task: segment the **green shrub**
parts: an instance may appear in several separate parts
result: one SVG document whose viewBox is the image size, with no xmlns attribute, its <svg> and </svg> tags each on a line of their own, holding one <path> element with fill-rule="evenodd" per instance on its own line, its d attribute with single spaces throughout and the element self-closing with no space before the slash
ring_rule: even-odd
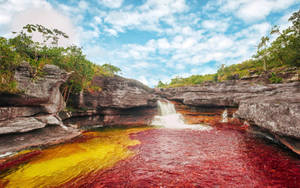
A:
<svg viewBox="0 0 300 188">
<path fill-rule="evenodd" d="M 46 64 L 54 64 L 68 72 L 73 72 L 67 82 L 62 85 L 62 92 L 65 99 L 68 102 L 70 95 L 78 94 L 81 90 L 98 91 L 102 89 L 90 83 L 95 75 L 112 76 L 120 71 L 119 68 L 109 64 L 97 65 L 89 61 L 83 53 L 81 48 L 75 46 L 65 47 L 58 47 L 58 43 L 59 37 L 69 38 L 66 34 L 56 29 L 49 29 L 41 25 L 27 24 L 19 33 L 13 32 L 17 35 L 13 38 L 7 39 L 0 36 L 0 93 L 17 93 L 17 84 L 14 79 L 14 73 L 16 68 L 22 61 L 26 61 L 31 65 L 33 72 L 33 80 L 43 76 L 42 68 Z M 37 42 L 32 40 L 32 32 L 38 32 L 42 34 L 43 38 L 43 42 Z"/>
<path fill-rule="evenodd" d="M 271 73 L 271 78 L 270 76 L 269 80 L 272 84 L 281 83 L 282 82 L 282 78 L 277 76 L 275 73 Z"/>
</svg>

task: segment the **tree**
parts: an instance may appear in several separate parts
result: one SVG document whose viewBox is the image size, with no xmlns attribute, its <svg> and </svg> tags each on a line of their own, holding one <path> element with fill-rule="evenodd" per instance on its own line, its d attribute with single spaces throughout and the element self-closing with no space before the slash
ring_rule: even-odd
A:
<svg viewBox="0 0 300 188">
<path fill-rule="evenodd" d="M 159 88 L 163 88 L 167 85 L 165 84 L 161 81 L 159 81 L 157 86 L 155 87 Z"/>
<path fill-rule="evenodd" d="M 293 13 L 293 14 L 289 19 L 289 21 L 291 21 L 293 25 L 294 26 L 291 26 L 293 30 L 294 30 L 297 35 L 299 35 L 300 33 L 300 8 L 298 11 Z"/>
<path fill-rule="evenodd" d="M 268 52 L 267 47 L 269 40 L 270 40 L 268 36 L 263 36 L 260 41 L 260 43 L 259 43 L 257 48 L 258 48 L 257 56 L 255 57 L 262 59 L 263 63 L 264 72 L 265 71 L 267 70 L 267 65 L 266 65 L 268 54 L 269 56 L 269 50 Z"/>
<path fill-rule="evenodd" d="M 104 70 L 105 71 L 114 75 L 115 74 L 116 74 L 121 71 L 121 69 L 113 65 L 109 64 L 104 64 L 101 66 Z"/>
</svg>

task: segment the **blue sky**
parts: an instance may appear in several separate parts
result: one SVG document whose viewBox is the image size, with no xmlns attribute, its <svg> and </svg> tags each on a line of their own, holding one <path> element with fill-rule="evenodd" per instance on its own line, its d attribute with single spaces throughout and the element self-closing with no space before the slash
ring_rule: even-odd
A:
<svg viewBox="0 0 300 188">
<path fill-rule="evenodd" d="M 89 60 L 97 64 L 110 63 L 122 69 L 122 76 L 136 79 L 152 87 L 160 80 L 167 82 L 176 76 L 185 77 L 195 74 L 205 74 L 214 73 L 222 63 L 228 65 L 241 62 L 251 57 L 254 53 L 259 39 L 268 33 L 273 25 L 280 25 L 282 29 L 288 27 L 288 17 L 300 8 L 300 0 L 67 0 L 0 0 L 0 35 L 8 37 L 12 31 L 17 31 L 24 25 L 28 23 L 36 23 L 62 30 L 70 36 L 70 40 L 62 40 L 61 45 L 75 44 L 82 47 Z"/>
</svg>

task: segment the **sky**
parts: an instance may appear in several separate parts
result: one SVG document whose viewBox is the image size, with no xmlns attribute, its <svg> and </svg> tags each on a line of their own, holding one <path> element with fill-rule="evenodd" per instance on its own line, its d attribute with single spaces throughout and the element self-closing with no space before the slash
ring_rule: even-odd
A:
<svg viewBox="0 0 300 188">
<path fill-rule="evenodd" d="M 241 62 L 250 58 L 255 52 L 260 38 L 268 34 L 273 25 L 278 25 L 283 29 L 289 26 L 288 19 L 292 13 L 300 9 L 300 0 L 0 0 L 0 36 L 11 37 L 11 31 L 19 31 L 25 24 L 41 24 L 50 28 L 56 28 L 68 34 L 70 38 L 61 40 L 59 44 L 64 46 L 77 45 L 81 47 L 89 60 L 99 65 L 107 63 L 120 67 L 122 71 L 121 76 L 136 79 L 151 87 L 155 86 L 159 81 L 168 82 L 175 77 L 185 77 L 197 74 L 201 75 L 215 73 L 222 64 L 229 65 Z"/>
</svg>

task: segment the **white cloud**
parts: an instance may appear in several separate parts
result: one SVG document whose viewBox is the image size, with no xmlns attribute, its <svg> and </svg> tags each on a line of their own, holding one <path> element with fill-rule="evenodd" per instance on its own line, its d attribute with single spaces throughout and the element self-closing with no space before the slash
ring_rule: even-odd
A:
<svg viewBox="0 0 300 188">
<path fill-rule="evenodd" d="M 139 2 L 125 5 L 124 0 L 97 0 L 98 3 L 94 4 L 86 0 L 73 0 L 64 4 L 56 1 L 40 0 L 8 0 L 0 4 L 0 34 L 5 34 L 9 31 L 16 30 L 29 22 L 33 22 L 60 29 L 70 35 L 73 41 L 77 41 L 83 48 L 88 58 L 97 63 L 109 62 L 121 68 L 124 76 L 134 78 L 152 86 L 160 80 L 166 81 L 175 76 L 188 76 L 194 74 L 204 74 L 213 73 L 219 64 L 231 64 L 240 62 L 250 57 L 255 51 L 258 40 L 270 30 L 271 24 L 268 16 L 272 13 L 287 13 L 275 23 L 286 27 L 287 19 L 290 14 L 286 9 L 298 0 L 219 0 L 209 1 L 205 7 L 206 11 L 196 11 L 198 7 L 187 7 L 198 3 L 200 1 L 170 0 L 144 0 Z M 137 36 L 133 36 L 132 31 L 137 31 Z M 89 10 L 89 16 L 85 15 Z M 137 38 L 145 35 L 145 37 Z"/>
<path fill-rule="evenodd" d="M 40 7 L 49 8 L 50 6 L 51 5 L 44 0 L 37 0 L 32 2 L 31 0 L 24 0 L 20 1 L 12 0 L 8 0 L 6 1 L 0 2 L 0 24 L 8 24 L 12 21 L 14 14 L 25 10 L 29 8 L 38 8 Z"/>
<path fill-rule="evenodd" d="M 183 12 L 188 9 L 187 5 L 185 4 L 185 0 L 163 0 L 165 1 L 157 0 L 147 0 L 144 4 L 138 7 L 134 7 L 130 9 L 128 7 L 123 9 L 111 11 L 106 15 L 103 15 L 104 22 L 111 25 L 114 30 L 120 32 L 124 32 L 128 29 L 148 30 L 152 31 L 161 32 L 162 30 L 159 22 L 162 21 L 172 25 L 173 19 L 174 14 Z M 188 32 L 187 30 L 182 32 Z"/>
<path fill-rule="evenodd" d="M 58 29 L 66 33 L 70 38 L 68 39 L 61 39 L 59 42 L 60 45 L 64 45 L 79 44 L 79 40 L 76 27 L 73 25 L 71 20 L 57 11 L 53 9 L 51 5 L 47 1 L 43 0 L 37 0 L 33 1 L 29 0 L 18 1 L 14 0 L 8 0 L 1 4 L 0 5 L 0 17 L 2 17 L 1 13 L 4 13 L 6 18 L 10 22 L 0 22 L 0 26 L 0 32 L 6 34 L 12 31 L 19 31 L 27 24 L 40 24 L 45 26 L 45 27 Z M 35 39 L 39 39 L 39 36 L 35 35 Z M 6 28 L 3 31 L 1 28 Z"/>
<path fill-rule="evenodd" d="M 118 34 L 118 33 L 115 29 L 105 28 L 104 27 L 104 31 L 108 33 L 113 36 L 117 36 Z"/>
<path fill-rule="evenodd" d="M 217 9 L 222 12 L 230 13 L 234 13 L 237 17 L 245 21 L 246 22 L 252 22 L 262 20 L 266 18 L 271 12 L 276 12 L 287 9 L 289 7 L 298 2 L 298 0 L 234 0 L 236 1 L 228 0 L 218 0 L 215 2 L 210 2 L 206 5 L 204 9 L 207 10 L 212 10 Z"/>
<path fill-rule="evenodd" d="M 117 8 L 121 7 L 122 3 L 123 5 L 123 0 L 100 0 L 99 2 L 103 5 L 110 8 Z"/>
<path fill-rule="evenodd" d="M 163 49 L 161 50 L 168 49 L 170 48 L 170 45 L 167 39 L 165 38 L 161 38 L 163 39 L 159 39 L 157 42 L 158 44 L 158 48 Z"/>
<path fill-rule="evenodd" d="M 195 68 L 191 69 L 190 74 L 195 75 L 203 75 L 216 73 L 217 70 L 215 68 L 209 67 L 205 67 L 201 68 Z"/>
<path fill-rule="evenodd" d="M 89 4 L 85 1 L 81 0 L 82 1 L 79 1 L 78 5 L 80 9 L 85 10 L 88 8 Z"/>
<path fill-rule="evenodd" d="M 79 42 L 78 35 L 76 29 L 73 25 L 70 19 L 62 15 L 56 11 L 50 8 L 51 9 L 45 9 L 40 8 L 36 9 L 28 9 L 17 14 L 16 14 L 14 18 L 14 22 L 12 23 L 11 28 L 14 31 L 19 31 L 22 27 L 23 26 L 27 24 L 40 24 L 46 27 L 51 28 L 55 28 L 60 30 L 66 33 L 70 38 L 68 39 L 63 39 L 59 40 L 59 44 L 64 46 L 68 45 L 77 44 L 78 46 Z"/>
<path fill-rule="evenodd" d="M 228 21 L 226 20 L 218 21 L 220 20 L 206 20 L 202 22 L 202 26 L 206 29 L 213 32 L 216 31 L 225 32 L 229 26 Z"/>
</svg>

